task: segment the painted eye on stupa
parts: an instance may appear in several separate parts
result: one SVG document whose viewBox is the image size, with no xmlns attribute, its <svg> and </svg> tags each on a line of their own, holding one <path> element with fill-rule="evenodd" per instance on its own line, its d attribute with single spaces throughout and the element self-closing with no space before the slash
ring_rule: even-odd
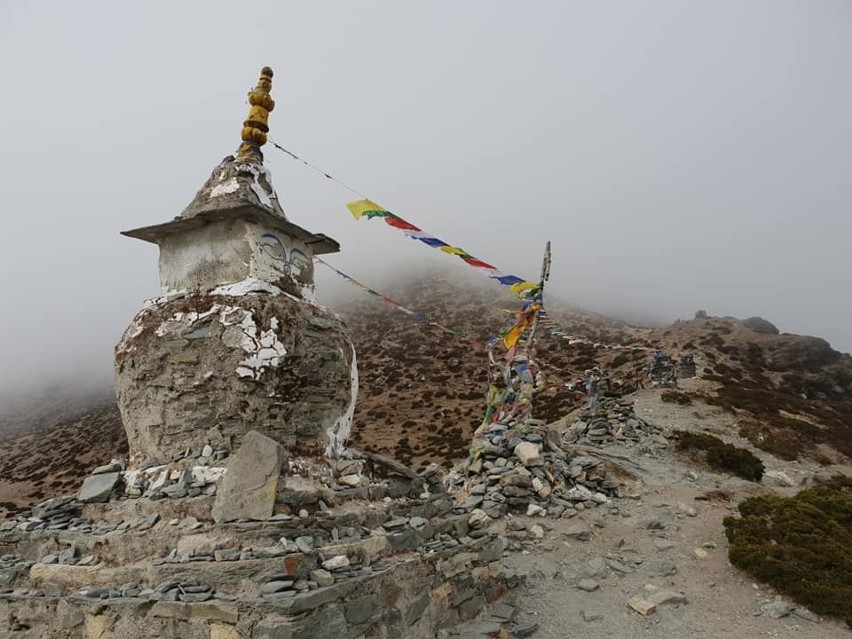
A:
<svg viewBox="0 0 852 639">
<path fill-rule="evenodd" d="M 263 252 L 275 260 L 286 261 L 286 250 L 280 239 L 271 233 L 266 233 L 261 236 L 259 243 L 259 246 L 262 252 Z"/>
</svg>

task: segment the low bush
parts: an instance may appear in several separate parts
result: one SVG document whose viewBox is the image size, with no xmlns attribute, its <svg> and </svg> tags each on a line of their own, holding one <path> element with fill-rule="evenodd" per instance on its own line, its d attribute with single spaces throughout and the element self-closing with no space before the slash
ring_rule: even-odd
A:
<svg viewBox="0 0 852 639">
<path fill-rule="evenodd" d="M 687 393 L 675 390 L 663 390 L 660 395 L 661 401 L 668 403 L 674 403 L 680 405 L 692 405 L 692 400 L 689 394 Z"/>
<path fill-rule="evenodd" d="M 750 451 L 728 444 L 713 436 L 705 433 L 697 433 L 678 430 L 673 433 L 677 439 L 676 449 L 680 451 L 689 451 L 696 452 L 703 457 L 704 461 L 713 468 L 731 473 L 747 480 L 759 482 L 763 476 L 764 470 L 763 463 L 754 455 Z"/>
<path fill-rule="evenodd" d="M 739 505 L 740 517 L 728 517 L 724 519 L 725 532 L 729 542 L 729 558 L 732 563 L 818 613 L 837 616 L 849 622 L 852 618 L 852 478 L 836 477 L 825 484 L 802 491 L 791 498 L 768 495 L 748 499 Z"/>
</svg>

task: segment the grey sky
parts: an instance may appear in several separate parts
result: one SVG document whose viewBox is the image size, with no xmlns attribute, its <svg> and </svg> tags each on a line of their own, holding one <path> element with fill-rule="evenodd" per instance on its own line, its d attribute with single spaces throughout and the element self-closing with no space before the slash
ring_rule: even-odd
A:
<svg viewBox="0 0 852 639">
<path fill-rule="evenodd" d="M 276 71 L 271 136 L 405 218 L 507 271 L 534 278 L 545 239 L 555 244 L 551 290 L 588 308 L 669 321 L 703 308 L 712 314 L 763 315 L 787 331 L 822 335 L 840 350 L 852 350 L 850 275 L 852 132 L 852 4 L 844 0 L 783 0 L 475 2 L 255 2 L 244 7 L 235 2 L 0 2 L 0 134 L 4 144 L 0 206 L 5 224 L 0 237 L 0 285 L 5 296 L 0 317 L 1 389 L 36 375 L 110 376 L 113 345 L 144 298 L 157 295 L 156 247 L 119 236 L 117 231 L 171 219 L 183 209 L 220 159 L 236 148 L 247 92 L 265 63 Z M 432 258 L 462 270 L 464 264 L 405 239 L 378 221 L 356 223 L 343 206 L 353 195 L 271 148 L 266 155 L 285 209 L 295 222 L 340 239 L 345 251 L 332 262 L 364 279 L 383 277 L 403 259 Z"/>
</svg>

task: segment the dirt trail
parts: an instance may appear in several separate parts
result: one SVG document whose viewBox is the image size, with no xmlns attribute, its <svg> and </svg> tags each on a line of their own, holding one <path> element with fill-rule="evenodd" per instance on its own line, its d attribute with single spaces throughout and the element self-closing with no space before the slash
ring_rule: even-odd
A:
<svg viewBox="0 0 852 639">
<path fill-rule="evenodd" d="M 534 639 L 658 637 L 662 639 L 752 637 L 823 639 L 852 638 L 847 626 L 833 619 L 809 620 L 793 614 L 776 619 L 760 607 L 776 599 L 793 603 L 729 564 L 722 519 L 735 512 L 736 504 L 744 498 L 771 490 L 788 494 L 798 491 L 802 486 L 775 487 L 748 482 L 691 465 L 687 460 L 667 449 L 654 457 L 639 455 L 635 447 L 611 446 L 602 451 L 624 457 L 640 467 L 639 478 L 623 492 L 630 496 L 611 500 L 610 504 L 585 511 L 570 519 L 552 520 L 520 518 L 528 528 L 537 523 L 546 529 L 542 541 L 524 541 L 526 550 L 509 553 L 508 566 L 529 574 L 528 587 L 514 601 L 522 617 L 541 624 Z M 636 415 L 659 426 L 711 432 L 739 446 L 749 447 L 747 442 L 737 437 L 734 417 L 710 406 L 679 406 L 661 402 L 657 390 L 634 394 Z M 784 462 L 752 448 L 770 471 L 782 471 L 799 485 L 815 475 L 842 471 L 852 475 L 852 467 L 822 467 L 810 462 Z M 627 603 L 632 596 L 648 597 L 656 590 L 683 593 L 686 604 L 662 604 L 646 617 L 636 612 Z M 583 541 L 565 535 L 581 521 L 589 525 L 590 539 Z M 721 490 L 732 494 L 731 502 L 695 500 L 708 492 Z M 506 534 L 530 540 L 529 531 Z M 586 578 L 586 588 L 598 587 L 588 592 L 577 587 Z"/>
</svg>

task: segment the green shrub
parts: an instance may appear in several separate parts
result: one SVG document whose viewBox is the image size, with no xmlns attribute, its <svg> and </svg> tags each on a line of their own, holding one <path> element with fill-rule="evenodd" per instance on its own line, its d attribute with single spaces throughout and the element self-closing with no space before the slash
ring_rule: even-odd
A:
<svg viewBox="0 0 852 639">
<path fill-rule="evenodd" d="M 701 454 L 708 465 L 714 468 L 728 472 L 751 481 L 759 482 L 763 475 L 764 469 L 763 463 L 749 451 L 726 443 L 711 435 L 704 433 L 696 433 L 677 430 L 673 433 L 677 438 L 676 449 L 682 451 L 695 451 Z"/>
<path fill-rule="evenodd" d="M 628 353 L 622 352 L 615 357 L 610 364 L 611 368 L 616 368 L 622 366 L 630 361 L 630 357 Z"/>
<path fill-rule="evenodd" d="M 732 563 L 818 613 L 833 615 L 848 620 L 852 619 L 852 478 L 838 477 L 823 485 L 805 490 L 790 498 L 769 495 L 747 499 L 739 505 L 740 517 L 725 517 L 724 522 L 726 535 L 730 544 L 729 557 Z"/>
<path fill-rule="evenodd" d="M 803 446 L 800 435 L 796 431 L 782 428 L 776 428 L 754 421 L 744 421 L 739 429 L 739 435 L 747 439 L 756 447 L 786 461 L 795 461 L 803 452 Z"/>
</svg>

